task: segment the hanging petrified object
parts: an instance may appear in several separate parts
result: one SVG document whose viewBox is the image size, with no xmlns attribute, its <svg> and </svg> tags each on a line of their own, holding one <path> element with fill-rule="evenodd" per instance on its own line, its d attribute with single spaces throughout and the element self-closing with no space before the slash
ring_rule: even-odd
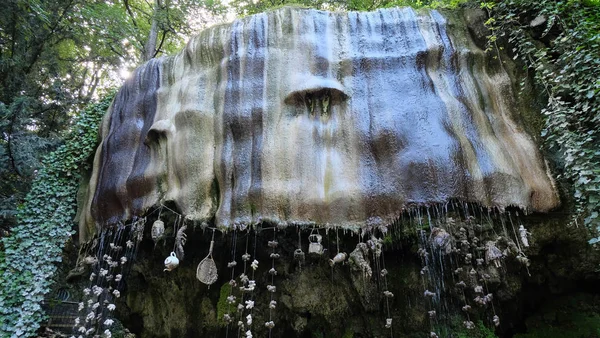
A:
<svg viewBox="0 0 600 338">
<path fill-rule="evenodd" d="M 494 315 L 493 318 L 493 322 L 496 327 L 500 325 L 500 320 L 498 316 L 496 315 Z"/>
<path fill-rule="evenodd" d="M 522 243 L 524 247 L 529 247 L 528 237 L 527 236 L 529 233 L 526 228 L 522 225 L 520 225 L 519 228 L 519 235 Z"/>
<path fill-rule="evenodd" d="M 180 260 L 181 261 L 183 261 L 185 256 L 184 247 L 187 241 L 187 235 L 185 234 L 186 228 L 187 230 L 187 225 L 184 224 L 177 232 L 175 242 L 175 249 L 177 256 Z"/>
<path fill-rule="evenodd" d="M 208 254 L 199 264 L 197 268 L 196 276 L 199 281 L 205 284 L 210 285 L 217 281 L 218 275 L 217 268 L 212 256 L 212 253 L 214 245 L 214 229 L 213 234 L 210 245 Z"/>
<path fill-rule="evenodd" d="M 230 314 L 224 314 L 223 319 L 227 324 L 228 322 L 228 324 L 232 322 L 232 319 Z"/>
<path fill-rule="evenodd" d="M 470 330 L 475 328 L 475 326 L 474 322 L 470 321 L 464 321 L 463 324 L 466 328 Z"/>
<path fill-rule="evenodd" d="M 116 251 L 117 253 L 121 251 L 122 250 L 122 246 L 118 246 L 113 243 L 109 243 L 109 246 L 112 251 Z"/>
<path fill-rule="evenodd" d="M 141 242 L 143 238 L 144 230 L 146 222 L 146 217 L 135 220 L 132 225 L 133 231 L 133 237 L 137 243 Z"/>
<path fill-rule="evenodd" d="M 485 255 L 487 263 L 493 262 L 496 267 L 500 267 L 501 263 L 500 259 L 501 259 L 503 255 L 501 250 L 498 249 L 493 241 L 488 241 L 486 244 L 486 255 Z"/>
<path fill-rule="evenodd" d="M 320 234 L 316 233 L 311 233 L 309 236 L 309 246 L 308 253 L 311 254 L 321 255 L 324 253 L 324 249 L 322 243 L 321 245 L 322 237 Z"/>
<path fill-rule="evenodd" d="M 96 257 L 90 256 L 86 256 L 83 261 L 85 264 L 92 265 L 96 264 L 98 261 Z"/>
<path fill-rule="evenodd" d="M 159 219 L 154 222 L 152 226 L 151 233 L 152 240 L 156 243 L 164 234 L 165 229 L 164 222 Z"/>
<path fill-rule="evenodd" d="M 362 273 L 365 278 L 370 278 L 372 275 L 372 269 L 370 265 L 369 256 L 369 251 L 366 243 L 357 243 L 356 249 L 351 252 L 349 260 L 350 266 L 352 270 L 363 272 Z"/>
<path fill-rule="evenodd" d="M 171 271 L 176 268 L 179 264 L 179 260 L 176 255 L 175 252 L 171 252 L 169 256 L 165 259 L 164 263 L 165 267 L 164 271 Z"/>
<path fill-rule="evenodd" d="M 431 234 L 430 239 L 434 248 L 438 250 L 444 254 L 450 254 L 452 250 L 451 241 L 451 237 L 449 233 L 445 230 L 441 228 L 434 227 Z"/>
<path fill-rule="evenodd" d="M 299 248 L 294 251 L 294 259 L 300 262 L 301 263 L 303 263 L 305 259 L 305 255 L 301 248 Z"/>
<path fill-rule="evenodd" d="M 381 256 L 383 244 L 383 240 L 374 236 L 372 236 L 370 240 L 367 241 L 367 244 L 374 254 L 377 259 Z"/>
<path fill-rule="evenodd" d="M 521 253 L 516 257 L 516 258 L 518 262 L 527 267 L 530 265 L 530 262 L 528 258 Z"/>
<path fill-rule="evenodd" d="M 484 296 L 477 296 L 474 300 L 474 302 L 481 306 L 484 306 L 489 303 L 492 302 L 493 298 L 493 295 L 491 293 Z"/>
<path fill-rule="evenodd" d="M 342 252 L 343 253 L 339 253 L 332 259 L 330 259 L 330 266 L 332 266 L 332 267 L 336 264 L 341 263 L 345 261 L 347 257 L 347 254 Z"/>
<path fill-rule="evenodd" d="M 305 254 L 302 249 L 301 240 L 301 235 L 299 231 L 298 232 L 298 247 L 294 252 L 294 259 L 299 262 L 300 266 L 304 263 L 305 259 Z"/>
</svg>

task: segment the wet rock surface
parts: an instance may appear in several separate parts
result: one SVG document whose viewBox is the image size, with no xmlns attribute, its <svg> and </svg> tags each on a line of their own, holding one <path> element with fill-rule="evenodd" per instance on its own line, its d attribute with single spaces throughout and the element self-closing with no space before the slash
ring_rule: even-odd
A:
<svg viewBox="0 0 600 338">
<path fill-rule="evenodd" d="M 530 102 L 522 102 L 514 93 L 511 65 L 501 65 L 477 43 L 483 33 L 467 29 L 481 23 L 481 12 L 467 11 L 444 15 L 436 11 L 415 11 L 409 8 L 344 13 L 284 8 L 206 30 L 192 40 L 177 56 L 153 60 L 139 68 L 121 89 L 104 120 L 86 200 L 80 220 L 82 241 L 99 229 L 143 214 L 158 203 L 173 202 L 190 220 L 211 221 L 222 229 L 240 228 L 265 221 L 295 224 L 335 225 L 357 228 L 371 228 L 388 225 L 406 208 L 456 199 L 501 208 L 513 205 L 537 211 L 547 211 L 559 205 L 557 193 L 536 144 L 520 122 L 520 116 L 531 110 Z"/>
</svg>

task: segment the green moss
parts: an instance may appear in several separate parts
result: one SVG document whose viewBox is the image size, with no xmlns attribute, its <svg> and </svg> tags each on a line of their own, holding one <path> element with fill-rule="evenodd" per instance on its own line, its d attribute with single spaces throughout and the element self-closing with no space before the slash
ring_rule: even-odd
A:
<svg viewBox="0 0 600 338">
<path fill-rule="evenodd" d="M 224 327 L 228 324 L 223 320 L 223 316 L 228 313 L 231 306 L 227 303 L 227 297 L 230 295 L 231 287 L 228 283 L 224 283 L 220 289 L 220 294 L 219 299 L 217 303 L 217 325 L 220 327 Z"/>
<path fill-rule="evenodd" d="M 455 316 L 451 322 L 450 327 L 444 327 L 440 328 L 441 336 L 449 336 L 459 338 L 499 338 L 494 332 L 494 328 L 489 328 L 480 320 L 477 321 L 474 329 L 468 329 L 463 325 L 464 317 L 460 316 Z"/>
<path fill-rule="evenodd" d="M 354 336 L 354 332 L 351 328 L 347 329 L 342 337 L 343 338 L 353 338 Z"/>
<path fill-rule="evenodd" d="M 386 246 L 392 245 L 393 241 L 393 238 L 391 234 L 387 234 L 383 239 L 383 245 Z"/>
</svg>

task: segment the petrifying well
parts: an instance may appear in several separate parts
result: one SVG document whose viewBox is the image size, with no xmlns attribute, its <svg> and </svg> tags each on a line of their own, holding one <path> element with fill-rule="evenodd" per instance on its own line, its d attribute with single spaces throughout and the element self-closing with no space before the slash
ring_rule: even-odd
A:
<svg viewBox="0 0 600 338">
<path fill-rule="evenodd" d="M 382 10 L 366 13 L 338 13 L 285 8 L 208 29 L 191 40 L 180 54 L 151 61 L 139 68 L 118 93 L 103 122 L 99 146 L 81 220 L 82 237 L 96 226 L 106 226 L 144 213 L 151 205 L 172 200 L 187 217 L 196 220 L 214 219 L 217 226 L 225 228 L 268 220 L 293 224 L 325 224 L 356 227 L 387 225 L 406 207 L 455 199 L 500 207 L 512 205 L 535 211 L 546 211 L 558 205 L 558 197 L 543 160 L 533 140 L 517 122 L 519 113 L 509 76 L 502 66 L 493 65 L 462 25 L 456 25 L 436 11 L 416 12 L 409 8 Z"/>
</svg>

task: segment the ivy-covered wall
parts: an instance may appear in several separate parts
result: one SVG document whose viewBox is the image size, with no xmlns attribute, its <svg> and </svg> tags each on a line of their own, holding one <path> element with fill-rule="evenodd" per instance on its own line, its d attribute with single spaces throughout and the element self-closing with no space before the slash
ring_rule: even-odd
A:
<svg viewBox="0 0 600 338">
<path fill-rule="evenodd" d="M 46 157 L 29 193 L 18 214 L 19 225 L 13 228 L 10 236 L 2 239 L 0 250 L 0 337 L 25 337 L 34 335 L 44 316 L 41 306 L 42 301 L 52 285 L 57 263 L 61 262 L 62 250 L 66 241 L 74 234 L 73 219 L 76 213 L 76 197 L 81 175 L 90 169 L 88 158 L 96 147 L 99 122 L 111 103 L 113 95 L 108 95 L 98 102 L 87 107 L 74 121 L 67 134 L 63 145 Z"/>
<path fill-rule="evenodd" d="M 507 40 L 512 57 L 523 62 L 525 72 L 534 78 L 539 92 L 547 98 L 547 105 L 543 110 L 545 125 L 542 134 L 548 149 L 556 154 L 557 178 L 569 186 L 565 194 L 574 200 L 573 223 L 587 225 L 597 236 L 600 230 L 600 9 L 600 2 L 596 0 L 540 1 L 524 0 L 482 2 L 481 7 L 486 9 L 490 17 L 486 23 L 491 32 L 488 38 L 491 51 L 496 48 L 496 40 Z M 598 237 L 589 242 L 596 243 L 600 241 Z"/>
</svg>

